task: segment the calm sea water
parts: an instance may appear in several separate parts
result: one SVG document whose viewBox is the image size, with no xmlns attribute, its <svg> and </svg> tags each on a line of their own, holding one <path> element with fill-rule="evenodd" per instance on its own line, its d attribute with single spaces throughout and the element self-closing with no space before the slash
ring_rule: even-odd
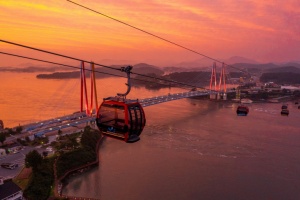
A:
<svg viewBox="0 0 300 200">
<path fill-rule="evenodd" d="M 67 115 L 80 110 L 80 79 L 66 79 L 62 80 L 40 79 L 36 78 L 37 73 L 17 73 L 1 72 L 0 75 L 1 84 L 0 107 L 0 120 L 3 120 L 5 127 L 13 127 L 19 125 L 26 124 L 42 120 L 60 116 Z M 100 105 L 103 98 L 116 95 L 116 93 L 125 93 L 128 87 L 124 84 L 128 81 L 124 78 L 106 78 L 104 79 L 97 79 L 97 89 L 98 101 Z M 152 91 L 139 88 L 133 87 L 127 98 L 146 98 L 160 95 L 164 95 L 170 92 L 174 92 L 187 91 L 182 89 L 164 89 Z M 89 80 L 87 80 L 88 90 L 89 88 Z"/>
<path fill-rule="evenodd" d="M 139 142 L 131 144 L 109 138 L 105 138 L 99 150 L 100 163 L 98 167 L 81 175 L 71 178 L 63 190 L 63 194 L 73 196 L 96 198 L 104 200 L 117 199 L 150 199 L 248 199 L 296 200 L 300 198 L 300 112 L 294 102 L 288 102 L 290 113 L 288 117 L 280 115 L 281 104 L 256 103 L 249 105 L 251 111 L 247 117 L 238 117 L 235 113 L 237 104 L 225 102 L 214 102 L 206 100 L 184 99 L 144 108 L 147 118 L 147 124 Z M 4 84 L 4 96 L 0 96 L 0 118 L 4 119 L 4 123 L 14 125 L 19 120 L 25 121 L 36 120 L 62 113 L 70 113 L 79 109 L 79 85 L 76 80 L 63 81 L 59 80 L 35 80 L 33 74 L 20 74 L 15 76 L 19 81 Z M 97 85 L 100 98 L 126 90 L 125 80 L 113 78 L 99 80 Z M 143 98 L 178 91 L 166 89 L 155 91 L 149 91 L 142 88 L 134 88 L 131 94 L 132 98 Z M 64 103 L 57 97 L 66 95 L 66 91 L 70 91 Z M 1 82 L 13 80 L 0 74 Z M 59 104 L 56 111 L 50 106 Z"/>
</svg>

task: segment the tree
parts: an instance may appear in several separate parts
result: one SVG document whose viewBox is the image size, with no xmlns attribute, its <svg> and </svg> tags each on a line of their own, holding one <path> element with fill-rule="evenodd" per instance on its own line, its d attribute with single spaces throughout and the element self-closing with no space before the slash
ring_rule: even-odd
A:
<svg viewBox="0 0 300 200">
<path fill-rule="evenodd" d="M 99 132 L 95 131 L 88 126 L 87 125 L 84 129 L 84 131 L 81 137 L 81 143 L 84 148 L 91 149 L 94 151 L 95 151 L 95 148 L 97 143 L 100 138 L 100 136 Z"/>
<path fill-rule="evenodd" d="M 36 170 L 39 165 L 41 164 L 43 159 L 41 155 L 35 150 L 32 151 L 30 151 L 27 155 L 26 153 L 25 164 L 27 168 L 29 167 L 32 167 L 33 170 Z"/>
<path fill-rule="evenodd" d="M 3 146 L 5 139 L 6 141 L 6 137 L 5 133 L 1 132 L 0 135 L 0 141 L 2 144 Z"/>
<path fill-rule="evenodd" d="M 28 144 L 30 141 L 30 140 L 29 136 L 26 136 L 25 139 Z"/>
<path fill-rule="evenodd" d="M 16 127 L 16 131 L 17 133 L 21 133 L 23 129 L 23 127 L 19 125 L 20 126 Z"/>
<path fill-rule="evenodd" d="M 14 133 L 14 132 L 12 128 L 8 128 L 7 130 L 9 135 L 15 134 Z"/>
</svg>

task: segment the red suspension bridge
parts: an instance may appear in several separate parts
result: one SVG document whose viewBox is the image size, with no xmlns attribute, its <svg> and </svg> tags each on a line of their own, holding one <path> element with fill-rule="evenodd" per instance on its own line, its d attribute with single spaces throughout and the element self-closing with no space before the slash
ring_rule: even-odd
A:
<svg viewBox="0 0 300 200">
<path fill-rule="evenodd" d="M 89 123 L 97 124 L 101 131 L 108 135 L 123 139 L 128 142 L 133 142 L 138 140 L 145 124 L 146 118 L 143 108 L 171 101 L 187 98 L 206 96 L 211 99 L 226 100 L 226 96 L 228 92 L 232 92 L 232 90 L 227 90 L 225 79 L 225 67 L 223 64 L 219 79 L 217 79 L 216 64 L 214 63 L 212 67 L 211 79 L 209 89 L 204 88 L 196 90 L 192 90 L 185 92 L 169 94 L 142 99 L 133 99 L 135 100 L 126 99 L 126 95 L 130 92 L 131 83 L 130 82 L 130 70 L 126 72 L 125 68 L 120 69 L 127 73 L 128 83 L 127 81 L 128 91 L 124 94 L 118 94 L 114 97 L 105 98 L 101 106 L 98 105 L 95 72 L 94 62 L 90 62 L 90 69 L 86 68 L 86 62 L 81 61 L 80 74 L 80 110 L 71 114 L 47 120 L 45 120 L 34 123 L 23 125 L 23 132 L 27 132 L 36 137 L 40 137 L 47 134 L 54 133 L 60 130 L 83 126 Z M 89 77 L 90 81 L 90 88 L 87 87 L 87 80 L 86 73 L 87 69 L 91 72 Z M 106 118 L 107 119 L 101 121 L 101 119 Z M 131 132 L 133 136 L 130 138 Z"/>
<path fill-rule="evenodd" d="M 8 53 L 0 52 L 2 54 L 42 62 L 68 67 L 75 68 L 80 70 L 80 110 L 72 114 L 30 124 L 23 125 L 23 132 L 28 132 L 36 137 L 40 137 L 49 133 L 55 133 L 56 131 L 73 127 L 83 126 L 88 123 L 96 124 L 101 131 L 105 134 L 113 136 L 129 142 L 134 142 L 139 140 L 139 135 L 141 134 L 146 123 L 146 118 L 143 108 L 145 107 L 185 98 L 197 97 L 202 96 L 207 96 L 215 100 L 227 100 L 227 93 L 233 91 L 227 89 L 226 82 L 226 74 L 225 65 L 223 62 L 219 79 L 217 76 L 216 63 L 213 63 L 209 88 L 200 87 L 186 83 L 154 77 L 148 75 L 135 73 L 131 72 L 132 66 L 123 67 L 119 69 L 107 66 L 60 54 L 32 47 L 3 40 L 0 40 L 2 42 L 37 51 L 62 57 L 80 62 L 80 67 L 76 67 L 64 64 Z M 131 74 L 134 74 L 160 81 L 164 81 L 189 88 L 189 91 L 180 93 L 170 94 L 143 99 L 127 99 L 126 96 L 130 93 L 131 87 Z M 101 106 L 98 106 L 95 72 L 107 74 L 115 76 L 124 77 L 119 75 L 96 71 L 95 65 L 126 73 L 127 77 L 127 91 L 124 93 L 117 93 L 117 96 L 104 98 Z M 90 91 L 88 91 L 86 77 L 86 71 L 90 71 Z M 90 69 L 86 68 L 85 64 L 90 64 Z M 90 92 L 90 98 L 87 97 Z"/>
</svg>

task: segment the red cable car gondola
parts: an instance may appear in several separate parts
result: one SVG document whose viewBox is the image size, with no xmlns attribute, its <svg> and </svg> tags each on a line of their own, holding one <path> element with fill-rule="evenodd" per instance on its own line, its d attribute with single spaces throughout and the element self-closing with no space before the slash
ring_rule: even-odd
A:
<svg viewBox="0 0 300 200">
<path fill-rule="evenodd" d="M 127 73 L 128 81 L 128 91 L 124 94 L 116 94 L 119 96 L 113 97 L 105 98 L 102 103 L 97 112 L 97 117 L 96 122 L 99 129 L 103 134 L 124 140 L 126 142 L 135 142 L 140 139 L 139 135 L 141 134 L 146 123 L 145 114 L 142 107 L 138 101 L 139 100 L 130 100 L 126 99 L 126 95 L 130 92 L 131 87 L 130 82 L 130 71 L 133 67 L 129 66 L 121 69 Z"/>
<path fill-rule="evenodd" d="M 115 99 L 108 99 L 104 100 L 99 109 L 97 115 L 97 126 L 104 134 L 112 136 L 123 139 L 127 142 L 134 142 L 139 140 L 139 136 L 141 133 L 145 125 L 145 115 L 142 107 L 138 101 L 128 100 L 123 101 L 119 101 Z"/>
</svg>

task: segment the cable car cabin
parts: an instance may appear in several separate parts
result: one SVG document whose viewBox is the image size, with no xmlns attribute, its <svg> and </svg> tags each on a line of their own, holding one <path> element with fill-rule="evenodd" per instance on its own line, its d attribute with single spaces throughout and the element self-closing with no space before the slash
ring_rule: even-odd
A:
<svg viewBox="0 0 300 200">
<path fill-rule="evenodd" d="M 239 105 L 237 108 L 237 111 L 236 112 L 238 116 L 247 116 L 248 112 L 249 112 L 249 108 L 248 107 L 243 105 Z"/>
<path fill-rule="evenodd" d="M 98 127 L 101 132 L 107 135 L 122 139 L 126 142 L 135 142 L 139 140 L 139 136 L 142 132 L 146 121 L 144 112 L 142 107 L 137 100 L 126 100 L 122 101 L 112 100 L 107 99 L 109 100 L 104 100 L 99 109 L 98 109 L 96 122 Z"/>
</svg>

